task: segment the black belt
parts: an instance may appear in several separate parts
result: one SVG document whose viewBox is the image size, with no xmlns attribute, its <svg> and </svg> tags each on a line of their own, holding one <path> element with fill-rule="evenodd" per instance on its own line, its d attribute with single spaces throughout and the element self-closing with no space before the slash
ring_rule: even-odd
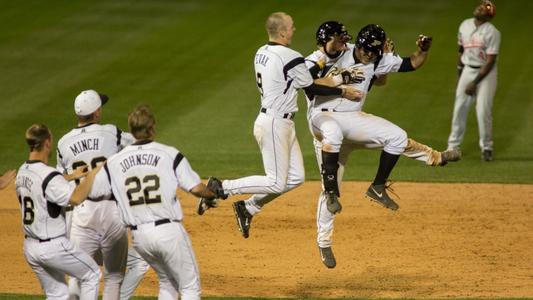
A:
<svg viewBox="0 0 533 300">
<path fill-rule="evenodd" d="M 28 239 L 32 239 L 37 240 L 41 243 L 48 242 L 52 240 L 58 238 L 63 236 L 61 236 L 45 239 L 41 239 L 32 237 L 25 235 L 25 238 Z"/>
<path fill-rule="evenodd" d="M 321 111 L 324 112 L 336 112 L 336 110 L 334 109 L 322 108 Z"/>
<path fill-rule="evenodd" d="M 478 69 L 482 67 L 480 66 L 478 66 L 466 65 L 471 68 Z"/>
<path fill-rule="evenodd" d="M 164 224 L 174 222 L 180 222 L 176 220 L 164 219 L 160 219 L 162 220 L 158 220 L 154 221 L 154 226 L 158 226 Z M 129 225 L 128 227 L 132 230 L 137 230 L 138 228 L 138 226 L 136 225 Z"/>
<path fill-rule="evenodd" d="M 113 195 L 110 200 L 107 196 L 99 196 L 101 197 L 94 198 L 88 197 L 87 200 L 90 201 L 94 202 L 98 202 L 106 200 L 112 201 L 116 201 Z"/>
<path fill-rule="evenodd" d="M 290 113 L 284 113 L 282 116 L 282 118 L 286 119 L 290 119 L 292 120 L 295 116 L 296 113 L 294 112 Z M 265 108 L 261 108 L 260 112 L 265 114 L 267 113 L 267 109 Z"/>
</svg>

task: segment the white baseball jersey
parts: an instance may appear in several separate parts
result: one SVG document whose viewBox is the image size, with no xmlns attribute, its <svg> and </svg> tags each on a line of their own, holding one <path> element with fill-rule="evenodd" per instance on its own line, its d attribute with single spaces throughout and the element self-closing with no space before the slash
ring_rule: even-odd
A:
<svg viewBox="0 0 533 300">
<path fill-rule="evenodd" d="M 66 234 L 65 218 L 61 213 L 61 208 L 67 205 L 74 189 L 63 177 L 57 170 L 47 165 L 40 161 L 26 161 L 20 168 L 17 174 L 16 183 L 16 190 L 21 207 L 23 228 L 25 235 L 31 238 L 45 240 L 51 238 L 55 238 Z"/>
<path fill-rule="evenodd" d="M 158 220 L 165 219 L 181 221 L 183 217 L 182 210 L 177 198 L 176 191 L 177 186 L 189 193 L 192 188 L 201 183 L 201 179 L 191 167 L 186 158 L 175 148 L 155 142 L 139 142 L 126 147 L 120 152 L 110 157 L 102 170 L 97 174 L 90 197 L 101 197 L 112 191 L 118 203 L 123 222 L 128 225 L 136 225 L 153 222 Z"/>
<path fill-rule="evenodd" d="M 364 96 L 362 100 L 358 102 L 352 101 L 339 96 L 315 96 L 313 101 L 309 103 L 311 109 L 328 109 L 341 112 L 354 111 L 361 111 L 365 101 L 367 93 L 371 86 L 371 81 L 374 76 L 378 76 L 398 71 L 401 65 L 403 60 L 400 56 L 390 53 L 383 55 L 381 59 L 377 64 L 371 63 L 366 65 L 359 62 L 355 56 L 355 44 L 347 44 L 348 50 L 334 60 L 329 60 L 323 72 L 330 73 L 340 69 L 357 69 L 360 74 L 366 78 L 360 83 L 349 84 L 354 88 L 364 92 Z M 325 55 L 319 49 L 307 57 L 307 64 L 309 67 Z"/>
<path fill-rule="evenodd" d="M 133 136 L 127 132 L 123 132 L 115 126 L 109 124 L 103 125 L 92 123 L 87 125 L 75 128 L 65 135 L 58 141 L 57 154 L 57 169 L 67 173 L 72 173 L 74 169 L 84 166 L 88 166 L 92 168 L 96 167 L 98 163 L 105 161 L 107 158 L 116 153 L 126 146 L 134 142 Z"/>
<path fill-rule="evenodd" d="M 82 287 L 80 300 L 96 300 L 98 296 L 99 279 L 101 274 L 96 263 L 84 252 L 74 247 L 66 237 L 66 228 L 65 219 L 62 213 L 62 208 L 68 204 L 74 189 L 57 170 L 39 161 L 27 161 L 19 169 L 16 181 L 16 189 L 21 207 L 23 228 L 26 237 L 24 243 L 24 255 L 28 263 L 37 276 L 48 299 L 68 299 L 68 290 L 65 280 L 65 273 L 82 281 Z"/>
<path fill-rule="evenodd" d="M 498 54 L 500 45 L 500 33 L 492 23 L 486 22 L 482 24 L 478 27 L 475 25 L 474 18 L 470 18 L 463 21 L 459 27 L 458 38 L 458 44 L 464 48 L 464 51 L 461 57 L 461 62 L 465 65 L 480 67 L 486 63 L 486 56 Z"/>
<path fill-rule="evenodd" d="M 297 89 L 309 86 L 313 83 L 313 79 L 304 63 L 304 59 L 300 53 L 280 44 L 270 42 L 259 48 L 255 56 L 254 64 L 257 83 L 261 96 L 261 104 L 263 108 L 271 109 L 279 113 L 289 113 L 298 111 L 297 102 Z"/>
</svg>

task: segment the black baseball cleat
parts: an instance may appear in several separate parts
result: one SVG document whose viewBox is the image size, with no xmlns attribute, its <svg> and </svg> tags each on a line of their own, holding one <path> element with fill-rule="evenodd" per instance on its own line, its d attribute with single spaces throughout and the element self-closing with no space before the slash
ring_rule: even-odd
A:
<svg viewBox="0 0 533 300">
<path fill-rule="evenodd" d="M 249 231 L 251 223 L 253 217 L 247 210 L 244 201 L 241 200 L 233 203 L 233 208 L 239 230 L 242 234 L 244 238 L 248 238 L 249 236 Z"/>
<path fill-rule="evenodd" d="M 331 247 L 324 247 L 326 248 L 319 247 L 320 256 L 323 263 L 327 268 L 335 268 L 336 264 L 336 260 L 335 258 Z"/>
<path fill-rule="evenodd" d="M 384 184 L 380 185 L 375 185 L 371 184 L 366 193 L 366 197 L 367 195 L 371 200 L 380 204 L 386 208 L 396 211 L 399 207 L 399 205 L 391 198 L 389 196 L 385 190 L 389 187 Z"/>
<path fill-rule="evenodd" d="M 340 213 L 342 209 L 342 206 L 338 199 L 338 198 L 335 192 L 331 191 L 327 192 L 325 192 L 326 202 L 327 208 L 329 212 L 333 214 Z"/>
<path fill-rule="evenodd" d="M 489 162 L 493 160 L 493 154 L 492 150 L 483 150 L 481 157 L 483 161 Z"/>
</svg>

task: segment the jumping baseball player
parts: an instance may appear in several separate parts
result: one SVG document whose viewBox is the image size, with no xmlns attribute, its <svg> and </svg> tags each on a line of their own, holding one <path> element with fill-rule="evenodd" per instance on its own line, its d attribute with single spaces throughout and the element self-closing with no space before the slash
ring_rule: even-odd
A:
<svg viewBox="0 0 533 300">
<path fill-rule="evenodd" d="M 306 58 L 308 67 L 316 71 L 316 66 L 321 64 L 321 60 L 325 61 L 325 68 L 312 73 L 316 76 L 337 76 L 347 71 L 356 75 L 349 84 L 364 92 L 363 99 L 359 102 L 347 101 L 341 97 L 336 98 L 317 96 L 307 93 L 309 104 L 308 117 L 309 127 L 314 137 L 315 149 L 322 174 L 324 192 L 320 194 L 317 213 L 318 235 L 318 243 L 322 260 L 327 267 L 333 268 L 336 264 L 331 247 L 334 215 L 342 209 L 337 197 L 340 197 L 339 186 L 349 154 L 356 148 L 373 148 L 382 149 L 379 168 L 376 177 L 366 193 L 371 199 L 395 211 L 399 206 L 388 196 L 386 182 L 400 154 L 423 161 L 429 165 L 443 165 L 450 161 L 460 160 L 460 153 L 456 151 L 438 152 L 407 137 L 406 132 L 394 124 L 382 118 L 362 112 L 366 95 L 377 78 L 392 72 L 405 72 L 412 71 L 420 67 L 426 59 L 431 39 L 420 37 L 417 42 L 418 50 L 409 57 L 402 58 L 392 53 L 383 53 L 386 40 L 385 32 L 380 26 L 372 24 L 363 27 L 358 35 L 356 44 L 342 44 L 351 38 L 342 24 L 332 21 L 320 25 L 316 36 L 319 49 Z"/>
<path fill-rule="evenodd" d="M 89 196 L 94 198 L 112 195 L 117 199 L 121 220 L 131 229 L 134 248 L 158 274 L 160 290 L 158 299 L 176 299 L 176 289 L 180 294 L 182 300 L 199 299 L 201 294 L 199 273 L 191 243 L 182 223 L 183 213 L 175 191 L 178 187 L 199 197 L 211 198 L 215 196 L 201 181 L 198 175 L 191 167 L 187 159 L 175 148 L 155 142 L 155 118 L 147 106 L 140 106 L 130 114 L 128 120 L 130 131 L 136 139 L 135 143 L 125 147 L 121 152 L 109 157 L 103 169 L 96 177 L 94 186 Z"/>
<path fill-rule="evenodd" d="M 220 181 L 213 179 L 207 184 L 218 183 L 217 196 L 224 198 L 228 195 L 243 194 L 253 194 L 248 200 L 234 202 L 233 207 L 239 228 L 244 238 L 248 238 L 250 225 L 253 216 L 260 212 L 262 207 L 282 194 L 295 188 L 304 182 L 304 168 L 302 156 L 295 130 L 295 125 L 292 120 L 298 109 L 297 104 L 297 90 L 302 88 L 315 94 L 343 96 L 353 100 L 358 99 L 361 95 L 353 88 L 336 88 L 315 84 L 301 54 L 289 48 L 295 28 L 291 17 L 283 12 L 278 12 L 270 15 L 266 22 L 266 28 L 269 38 L 269 42 L 258 49 L 254 61 L 256 82 L 261 96 L 261 107 L 254 125 L 254 135 L 258 143 L 262 155 L 265 172 L 265 176 L 251 176 L 233 180 Z"/>
<path fill-rule="evenodd" d="M 488 0 L 482 0 L 473 12 L 474 18 L 464 19 L 459 28 L 458 38 L 459 50 L 458 71 L 459 77 L 456 90 L 456 96 L 450 135 L 448 141 L 448 149 L 458 149 L 463 140 L 468 113 L 472 104 L 476 101 L 476 108 L 479 131 L 479 145 L 481 149 L 481 157 L 483 161 L 493 161 L 492 113 L 492 109 L 497 83 L 497 57 L 499 50 L 501 37 L 500 33 L 490 21 L 495 16 L 496 8 L 493 2 Z"/>
<path fill-rule="evenodd" d="M 75 247 L 66 237 L 66 225 L 62 210 L 67 204 L 78 205 L 85 200 L 93 182 L 98 167 L 88 174 L 86 178 L 75 188 L 55 169 L 47 165 L 52 149 L 52 134 L 45 125 L 34 124 L 26 132 L 26 140 L 30 150 L 29 159 L 19 169 L 16 181 L 16 190 L 21 207 L 23 230 L 25 235 L 24 248 L 25 259 L 37 276 L 48 299 L 68 300 L 68 289 L 65 279 L 65 274 L 78 279 L 81 283 L 81 300 L 96 300 L 98 295 L 99 279 L 101 274 L 97 265 L 91 257 L 83 251 Z"/>
<path fill-rule="evenodd" d="M 8 170 L 1 176 L 0 177 L 0 190 L 5 188 L 16 176 L 16 170 Z"/>
<path fill-rule="evenodd" d="M 111 197 L 88 198 L 89 199 L 73 210 L 70 237 L 71 242 L 94 258 L 98 252 L 101 252 L 104 269 L 104 283 L 103 300 L 119 300 L 120 286 L 124 277 L 128 247 L 127 229 L 120 220 L 116 201 Z M 87 168 L 91 169 L 105 162 L 107 158 L 118 152 L 124 147 L 134 142 L 134 138 L 131 134 L 123 132 L 114 125 L 99 125 L 102 114 L 102 106 L 108 101 L 108 97 L 93 90 L 84 90 L 75 98 L 74 109 L 78 122 L 78 126 L 70 131 L 59 140 L 57 148 L 57 169 L 69 174 L 79 168 Z M 78 281 L 74 278 L 70 278 L 69 285 L 72 298 L 77 294 Z"/>
</svg>

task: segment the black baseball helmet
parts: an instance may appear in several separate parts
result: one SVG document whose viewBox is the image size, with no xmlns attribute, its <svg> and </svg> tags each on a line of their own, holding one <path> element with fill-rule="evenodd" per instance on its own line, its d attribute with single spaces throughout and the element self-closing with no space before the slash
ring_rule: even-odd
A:
<svg viewBox="0 0 533 300">
<path fill-rule="evenodd" d="M 383 48 L 386 40 L 386 36 L 385 32 L 379 25 L 373 24 L 368 24 L 359 31 L 356 41 L 356 48 L 362 48 L 375 54 L 379 56 L 383 54 Z"/>
<path fill-rule="evenodd" d="M 349 35 L 345 27 L 342 23 L 335 21 L 327 21 L 320 25 L 316 33 L 317 45 L 321 45 L 323 46 L 329 41 L 330 37 L 336 35 L 340 36 L 344 43 L 352 39 L 352 35 Z"/>
</svg>

